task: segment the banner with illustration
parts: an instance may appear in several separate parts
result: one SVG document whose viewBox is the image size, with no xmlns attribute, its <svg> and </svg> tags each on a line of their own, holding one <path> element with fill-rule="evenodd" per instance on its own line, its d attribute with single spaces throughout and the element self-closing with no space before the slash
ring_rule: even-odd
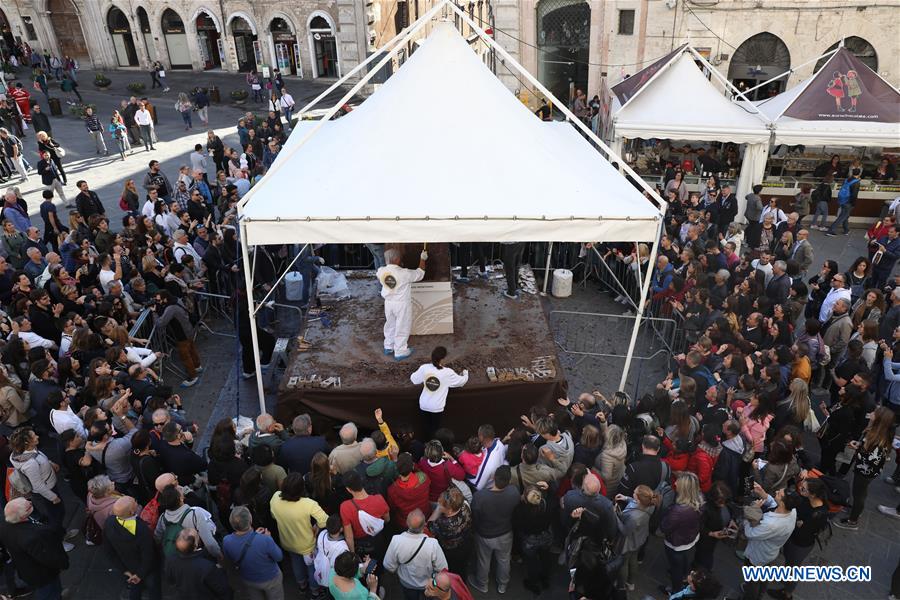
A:
<svg viewBox="0 0 900 600">
<path fill-rule="evenodd" d="M 611 89 L 618 99 L 622 106 L 641 89 L 660 69 L 671 61 L 674 57 L 682 52 L 687 44 L 683 44 L 673 51 L 638 72 L 615 85 Z"/>
<path fill-rule="evenodd" d="M 840 48 L 824 65 L 805 89 L 784 112 L 784 116 L 804 120 L 840 120 L 857 121 L 900 122 L 900 93 L 882 79 L 872 70 L 845 48 Z"/>
</svg>

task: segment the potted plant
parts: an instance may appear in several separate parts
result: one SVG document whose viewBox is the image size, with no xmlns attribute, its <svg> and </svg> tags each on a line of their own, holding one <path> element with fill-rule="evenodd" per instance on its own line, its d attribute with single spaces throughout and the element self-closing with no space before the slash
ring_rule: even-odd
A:
<svg viewBox="0 0 900 600">
<path fill-rule="evenodd" d="M 111 81 L 105 74 L 101 73 L 96 73 L 94 80 L 94 85 L 99 88 L 104 89 L 111 85 Z"/>
<path fill-rule="evenodd" d="M 231 92 L 230 95 L 232 99 L 235 103 L 239 105 L 243 105 L 249 95 L 246 89 L 238 89 Z"/>
<path fill-rule="evenodd" d="M 75 117 L 80 119 L 84 118 L 85 113 L 86 109 L 91 108 L 96 115 L 96 106 L 88 103 L 89 104 L 75 104 L 69 106 L 69 111 L 71 115 Z"/>
<path fill-rule="evenodd" d="M 138 82 L 133 82 L 126 85 L 127 89 L 136 94 L 142 94 L 145 89 L 145 84 Z"/>
</svg>

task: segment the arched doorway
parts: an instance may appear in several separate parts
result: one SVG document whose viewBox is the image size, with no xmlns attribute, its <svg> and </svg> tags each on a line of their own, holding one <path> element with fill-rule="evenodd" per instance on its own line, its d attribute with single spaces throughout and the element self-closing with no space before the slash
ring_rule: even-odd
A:
<svg viewBox="0 0 900 600">
<path fill-rule="evenodd" d="M 308 25 L 310 39 L 311 55 L 313 59 L 313 78 L 323 77 L 332 78 L 340 77 L 336 40 L 334 30 L 330 22 L 323 15 L 314 15 Z"/>
<path fill-rule="evenodd" d="M 877 72 L 878 66 L 878 59 L 877 54 L 874 48 L 868 41 L 863 38 L 855 36 L 851 36 L 844 39 L 844 47 L 875 72 Z M 819 59 L 815 66 L 814 72 L 818 72 L 831 56 Z M 839 41 L 829 47 L 825 52 L 830 52 L 838 47 Z"/>
<path fill-rule="evenodd" d="M 141 35 L 149 60 L 152 62 L 158 60 L 156 48 L 150 26 L 149 16 L 143 7 L 137 7 L 136 12 Z"/>
<path fill-rule="evenodd" d="M 259 61 L 257 56 L 259 52 L 258 39 L 255 27 L 248 19 L 241 15 L 234 15 L 231 19 L 231 31 L 234 38 L 235 49 L 237 57 L 238 71 L 243 72 L 256 71 Z"/>
<path fill-rule="evenodd" d="M 787 47 L 779 37 L 769 32 L 762 32 L 747 39 L 736 49 L 729 66 L 728 77 L 739 90 L 747 90 L 788 71 L 791 65 L 790 53 Z M 752 100 L 764 99 L 776 95 L 785 89 L 788 77 L 783 77 L 753 91 L 748 97 Z"/>
<path fill-rule="evenodd" d="M 162 31 L 165 39 L 171 69 L 192 69 L 191 58 L 188 46 L 186 31 L 181 17 L 172 9 L 166 9 L 161 16 Z"/>
<path fill-rule="evenodd" d="M 118 8 L 113 6 L 109 11 L 107 15 L 107 27 L 112 38 L 118 65 L 121 67 L 133 67 L 139 65 L 136 49 L 132 35 L 130 24 L 125 14 Z"/>
<path fill-rule="evenodd" d="M 220 68 L 222 67 L 222 57 L 221 39 L 218 23 L 207 13 L 202 9 L 197 16 L 195 21 L 198 37 L 201 61 L 205 70 Z"/>
<path fill-rule="evenodd" d="M 536 16 L 538 56 L 538 78 L 558 99 L 569 99 L 575 88 L 587 91 L 591 10 L 588 3 L 580 0 L 543 0 L 538 3 Z"/>
<path fill-rule="evenodd" d="M 300 74 L 300 58 L 299 47 L 293 27 L 286 19 L 279 17 L 274 17 L 271 22 L 269 28 L 273 45 L 273 54 L 276 68 L 280 70 L 283 75 L 295 75 Z"/>
<path fill-rule="evenodd" d="M 85 41 L 79 14 L 71 0 L 49 0 L 47 7 L 57 42 L 59 51 L 62 56 L 68 56 L 80 62 L 83 68 L 90 61 L 90 56 Z"/>
</svg>

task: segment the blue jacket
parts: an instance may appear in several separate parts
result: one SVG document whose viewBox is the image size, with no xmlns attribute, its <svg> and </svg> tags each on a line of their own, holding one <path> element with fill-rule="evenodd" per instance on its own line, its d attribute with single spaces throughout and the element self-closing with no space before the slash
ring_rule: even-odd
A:
<svg viewBox="0 0 900 600">
<path fill-rule="evenodd" d="M 887 272 L 889 275 L 900 255 L 900 237 L 894 240 L 890 240 L 886 235 L 877 240 L 885 249 L 879 262 L 874 266 L 874 270 L 881 272 Z"/>
<path fill-rule="evenodd" d="M 674 267 L 669 263 L 661 273 L 659 271 L 657 266 L 654 270 L 653 279 L 651 283 L 651 293 L 660 293 L 668 289 L 674 273 Z"/>
<path fill-rule="evenodd" d="M 885 393 L 885 399 L 891 404 L 900 405 L 900 373 L 896 372 L 900 369 L 900 363 L 894 363 L 888 358 L 884 358 L 883 363 L 884 378 L 888 383 L 888 387 Z"/>
</svg>

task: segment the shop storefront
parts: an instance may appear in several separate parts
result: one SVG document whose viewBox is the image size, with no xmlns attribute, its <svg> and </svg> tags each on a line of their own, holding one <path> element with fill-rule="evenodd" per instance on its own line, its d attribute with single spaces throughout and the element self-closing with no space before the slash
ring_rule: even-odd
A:
<svg viewBox="0 0 900 600">
<path fill-rule="evenodd" d="M 234 41 L 238 70 L 241 72 L 255 72 L 261 60 L 259 44 L 255 28 L 250 22 L 239 16 L 237 16 L 231 19 L 231 30 Z"/>
<path fill-rule="evenodd" d="M 198 37 L 198 44 L 200 52 L 200 57 L 204 70 L 217 69 L 222 67 L 223 59 L 223 50 L 221 37 L 218 25 L 207 12 L 200 12 L 196 19 L 196 26 Z"/>
<path fill-rule="evenodd" d="M 181 17 L 172 9 L 167 9 L 163 12 L 161 20 L 162 30 L 168 53 L 170 68 L 175 69 L 192 69 L 190 50 L 188 46 L 186 31 Z"/>
<path fill-rule="evenodd" d="M 859 169 L 861 173 L 860 190 L 852 216 L 868 218 L 879 215 L 885 203 L 900 194 L 897 170 L 900 166 L 900 93 L 846 48 L 839 48 L 821 67 L 817 74 L 774 98 L 756 105 L 774 121 L 775 134 L 772 152 L 761 175 L 765 194 L 792 198 L 803 187 L 814 187 L 830 175 L 835 198 L 842 183 L 852 169 Z"/>
<path fill-rule="evenodd" d="M 302 69 L 300 61 L 300 50 L 293 27 L 284 18 L 275 17 L 270 24 L 270 30 L 275 66 L 284 75 L 302 75 Z"/>
</svg>

